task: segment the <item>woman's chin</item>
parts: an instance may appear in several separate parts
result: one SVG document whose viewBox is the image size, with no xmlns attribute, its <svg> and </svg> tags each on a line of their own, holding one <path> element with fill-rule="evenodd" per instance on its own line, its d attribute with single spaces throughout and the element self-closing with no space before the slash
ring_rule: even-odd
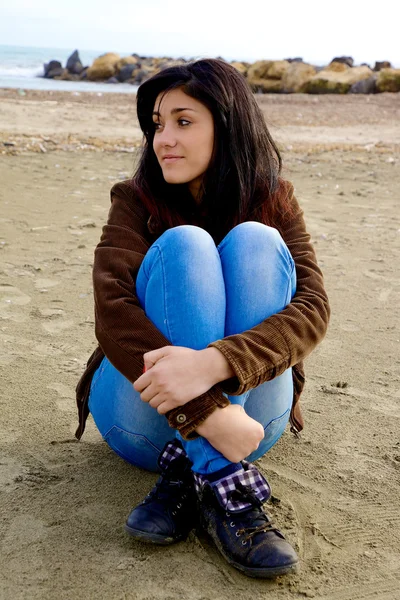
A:
<svg viewBox="0 0 400 600">
<path fill-rule="evenodd" d="M 188 179 L 183 177 L 178 177 L 180 176 L 169 173 L 165 173 L 167 174 L 163 174 L 165 181 L 170 184 L 181 184 L 188 183 Z"/>
</svg>

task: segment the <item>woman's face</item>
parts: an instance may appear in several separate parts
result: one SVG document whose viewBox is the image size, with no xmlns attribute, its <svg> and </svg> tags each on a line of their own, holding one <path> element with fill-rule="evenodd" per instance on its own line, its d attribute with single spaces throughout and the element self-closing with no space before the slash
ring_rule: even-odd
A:
<svg viewBox="0 0 400 600">
<path fill-rule="evenodd" d="M 155 129 L 153 148 L 163 173 L 164 178 L 168 183 L 175 184 L 187 183 L 190 191 L 196 200 L 201 183 L 203 175 L 209 166 L 213 150 L 214 136 L 214 124 L 212 114 L 206 106 L 197 100 L 185 94 L 181 89 L 177 88 L 166 93 L 162 99 L 162 93 L 157 97 L 154 108 L 153 118 Z"/>
</svg>

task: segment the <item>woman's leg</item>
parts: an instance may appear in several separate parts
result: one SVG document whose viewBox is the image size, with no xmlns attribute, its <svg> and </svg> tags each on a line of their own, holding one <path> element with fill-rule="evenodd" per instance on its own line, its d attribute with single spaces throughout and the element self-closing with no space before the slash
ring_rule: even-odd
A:
<svg viewBox="0 0 400 600">
<path fill-rule="evenodd" d="M 136 284 L 138 298 L 147 315 L 172 344 L 202 349 L 214 340 L 249 329 L 286 305 L 294 293 L 295 280 L 293 262 L 287 249 L 277 231 L 253 221 L 236 226 L 224 239 L 217 248 L 207 232 L 195 226 L 180 226 L 166 231 L 148 251 L 139 271 Z M 105 358 L 93 380 L 89 406 L 100 432 L 113 449 L 128 461 L 148 469 L 156 470 L 158 454 L 163 446 L 173 435 L 165 419 L 140 399 L 140 395 L 133 387 Z M 248 457 L 256 458 L 266 452 L 280 436 L 287 422 L 292 397 L 291 376 L 290 371 L 242 396 L 229 396 L 232 402 L 246 404 L 246 410 L 266 427 L 266 436 L 255 456 Z M 188 442 L 182 441 L 194 465 L 193 469 L 199 473 L 210 473 L 221 469 L 230 463 L 203 438 Z M 286 400 L 286 410 L 281 401 Z"/>
<path fill-rule="evenodd" d="M 254 221 L 244 223 L 231 230 L 218 247 L 223 271 L 226 293 L 226 313 L 225 336 L 237 334 L 252 328 L 270 316 L 281 311 L 291 302 L 296 290 L 296 274 L 294 262 L 286 245 L 277 230 Z M 265 454 L 278 440 L 286 427 L 290 414 L 293 396 L 292 368 L 281 375 L 240 396 L 229 396 L 231 401 L 243 404 L 248 415 L 263 424 L 265 433 L 264 438 L 258 449 L 246 458 L 251 462 Z"/>
<path fill-rule="evenodd" d="M 237 334 L 252 328 L 270 316 L 280 311 L 291 301 L 296 289 L 296 276 L 294 263 L 289 251 L 278 231 L 257 222 L 247 222 L 239 225 L 231 230 L 218 246 L 226 292 L 225 336 Z M 247 458 L 251 462 L 264 454 L 278 441 L 286 426 L 289 418 L 293 397 L 292 370 L 288 369 L 285 373 L 240 396 L 228 396 L 231 402 L 240 404 L 245 407 L 246 412 L 264 426 L 265 436 L 258 449 Z M 203 474 L 212 473 L 229 465 L 228 461 L 202 438 L 187 442 L 181 440 L 188 455 L 194 464 L 193 471 Z"/>
<path fill-rule="evenodd" d="M 169 229 L 149 248 L 139 270 L 136 283 L 136 291 L 139 301 L 147 316 L 173 345 L 185 346 L 195 349 L 203 349 L 211 342 L 224 337 L 226 304 L 225 299 L 225 288 L 219 255 L 211 236 L 201 228 L 188 225 Z M 135 465 L 154 471 L 158 470 L 157 461 L 161 450 L 167 441 L 175 437 L 175 432 L 170 428 L 166 419 L 141 400 L 140 395 L 133 386 L 105 357 L 93 378 L 89 400 L 89 409 L 102 436 L 119 455 Z"/>
</svg>

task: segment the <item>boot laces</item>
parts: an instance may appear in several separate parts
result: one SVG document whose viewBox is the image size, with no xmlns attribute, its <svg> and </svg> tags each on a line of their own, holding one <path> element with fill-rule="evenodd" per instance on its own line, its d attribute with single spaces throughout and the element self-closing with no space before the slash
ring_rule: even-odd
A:
<svg viewBox="0 0 400 600">
<path fill-rule="evenodd" d="M 177 504 L 177 508 L 181 508 L 182 504 L 187 498 L 187 494 L 186 489 L 187 485 L 183 479 L 183 477 L 179 477 L 177 470 L 170 468 L 165 471 L 160 477 L 153 488 L 146 497 L 144 501 L 146 503 L 153 500 L 159 499 L 163 499 L 167 500 L 169 504 Z"/>
<path fill-rule="evenodd" d="M 246 534 L 242 543 L 246 543 L 259 533 L 274 531 L 279 531 L 274 522 L 262 509 L 262 504 L 254 494 L 254 492 L 250 486 L 245 486 L 239 482 L 235 490 L 232 491 L 229 498 L 234 495 L 240 495 L 240 500 L 243 502 L 247 502 L 259 513 L 255 516 L 248 516 L 252 521 L 257 520 L 257 521 L 262 520 L 263 522 L 255 526 L 250 525 L 244 527 L 238 528 L 237 532 L 238 536 Z M 244 513 L 238 513 L 243 516 L 246 520 L 246 512 Z M 249 512 L 252 511 L 250 507 Z"/>
</svg>

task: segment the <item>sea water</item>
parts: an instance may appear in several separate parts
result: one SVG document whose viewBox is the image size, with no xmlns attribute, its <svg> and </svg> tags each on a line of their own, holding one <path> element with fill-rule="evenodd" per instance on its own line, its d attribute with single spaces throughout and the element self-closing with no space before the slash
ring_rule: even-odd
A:
<svg viewBox="0 0 400 600">
<path fill-rule="evenodd" d="M 133 93 L 137 91 L 137 86 L 129 84 L 111 84 L 80 81 L 62 81 L 44 78 L 44 64 L 57 59 L 65 68 L 67 60 L 76 48 L 64 49 L 0 45 L 0 88 L 13 88 L 43 90 L 72 91 L 116 92 Z M 79 54 L 83 66 L 90 66 L 95 59 L 106 51 L 82 50 Z"/>
</svg>

